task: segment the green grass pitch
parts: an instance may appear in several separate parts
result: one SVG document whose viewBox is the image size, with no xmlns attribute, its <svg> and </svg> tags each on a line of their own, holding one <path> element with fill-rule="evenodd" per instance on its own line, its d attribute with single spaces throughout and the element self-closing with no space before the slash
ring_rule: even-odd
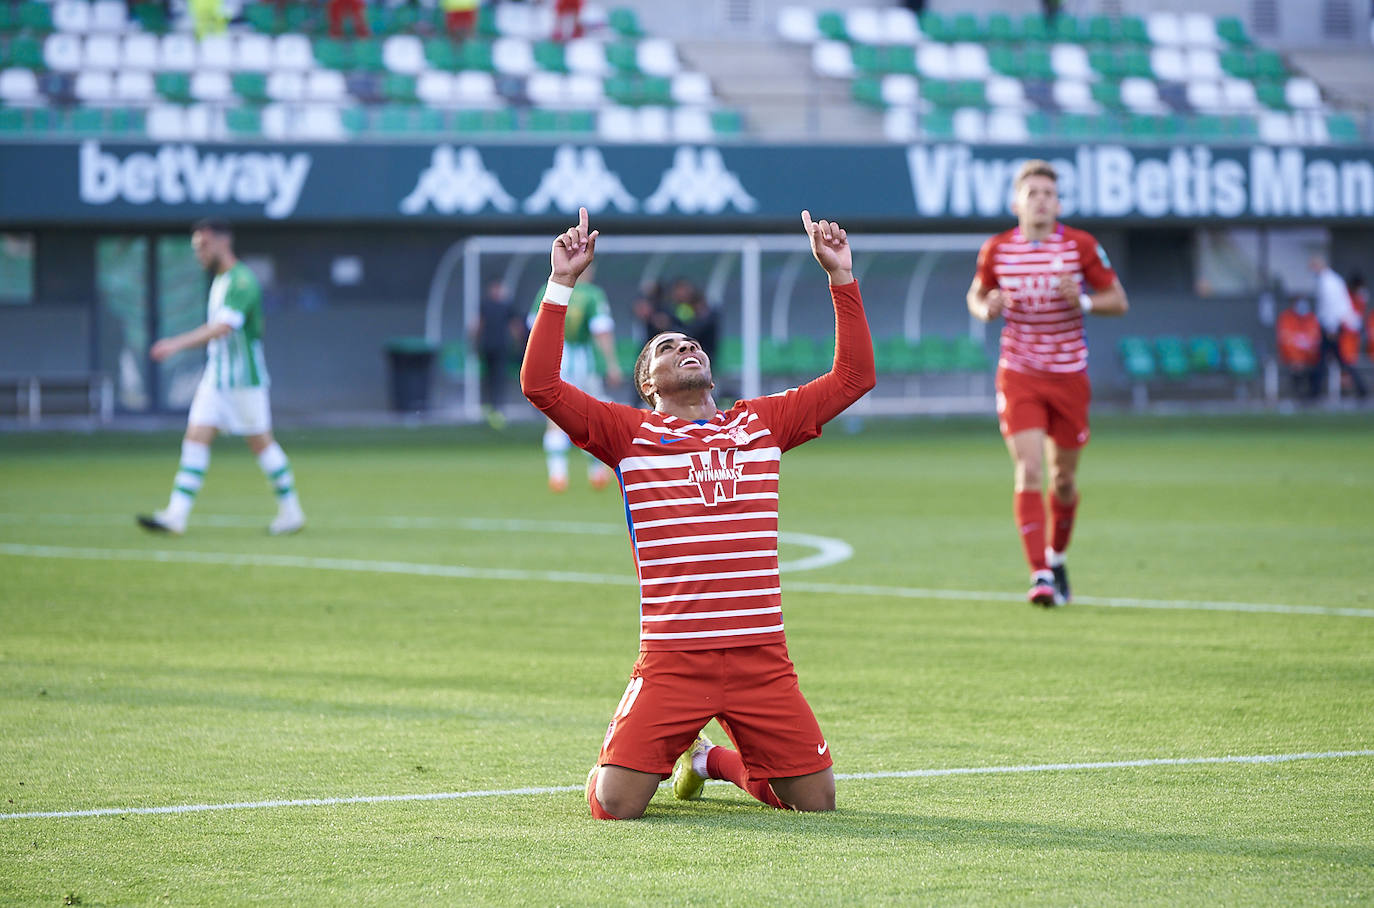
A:
<svg viewBox="0 0 1374 908">
<path fill-rule="evenodd" d="M 872 422 L 853 435 L 840 425 L 783 459 L 782 530 L 847 542 L 853 557 L 782 578 L 791 654 L 836 757 L 840 810 L 824 816 L 769 811 L 726 783 L 709 783 L 703 801 L 679 804 L 663 789 L 638 823 L 590 820 L 580 790 L 636 654 L 636 603 L 620 499 L 577 483 L 562 497 L 546 492 L 537 428 L 282 432 L 312 524 L 296 538 L 265 536 L 273 506 L 266 484 L 239 440 L 220 440 L 189 534 L 178 540 L 141 535 L 131 516 L 164 503 L 178 454 L 174 435 L 0 435 L 0 904 L 426 904 L 1369 904 L 1374 901 L 1374 550 L 1374 424 L 1367 415 L 1099 420 L 1081 469 L 1083 500 L 1070 563 L 1078 604 L 1046 613 L 1020 601 L 1027 581 L 1011 519 L 1010 465 L 990 419 Z M 35 813 L 468 793 L 469 797 L 52 817 Z M 1073 764 L 1366 751 L 1282 762 L 1204 762 L 1048 769 Z M 1026 768 L 1022 771 L 910 776 L 920 770 Z M 814 557 L 816 546 L 786 542 L 784 561 Z"/>
</svg>

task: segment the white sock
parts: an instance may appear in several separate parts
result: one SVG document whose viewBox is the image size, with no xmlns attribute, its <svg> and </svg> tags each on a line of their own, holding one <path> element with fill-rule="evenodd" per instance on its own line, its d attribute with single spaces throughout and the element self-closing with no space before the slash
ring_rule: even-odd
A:
<svg viewBox="0 0 1374 908">
<path fill-rule="evenodd" d="M 1053 568 L 1062 567 L 1066 562 L 1066 553 L 1062 552 L 1058 552 L 1047 546 L 1046 551 L 1046 560 L 1049 567 Z"/>
<path fill-rule="evenodd" d="M 711 748 L 707 747 L 692 756 L 692 769 L 699 775 L 704 778 L 710 778 L 707 769 L 707 756 Z"/>
<path fill-rule="evenodd" d="M 294 478 L 289 461 L 280 445 L 275 441 L 256 456 L 260 468 L 273 487 L 279 502 L 279 508 L 299 510 L 300 506 L 294 486 Z"/>
<path fill-rule="evenodd" d="M 569 437 L 563 432 L 555 427 L 548 427 L 545 432 L 543 438 L 543 446 L 546 456 L 546 462 L 549 478 L 554 479 L 566 480 L 568 473 L 568 458 L 567 453 L 571 443 Z"/>
<path fill-rule="evenodd" d="M 202 486 L 210 461 L 210 446 L 204 443 L 183 439 L 179 467 L 174 479 L 174 484 L 165 513 L 170 518 L 177 521 L 183 521 L 188 518 L 194 504 L 195 498 Z"/>
</svg>

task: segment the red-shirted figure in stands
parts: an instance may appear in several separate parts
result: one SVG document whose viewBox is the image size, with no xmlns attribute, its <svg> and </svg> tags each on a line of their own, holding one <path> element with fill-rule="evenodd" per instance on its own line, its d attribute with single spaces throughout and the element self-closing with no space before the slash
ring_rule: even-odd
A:
<svg viewBox="0 0 1374 908">
<path fill-rule="evenodd" d="M 335 38 L 341 38 L 345 35 L 343 29 L 345 18 L 353 23 L 354 37 L 370 37 L 371 31 L 366 19 L 365 0 L 329 0 L 327 7 L 330 35 Z"/>
<path fill-rule="evenodd" d="M 641 817 L 662 779 L 672 773 L 675 797 L 698 798 L 706 778 L 728 779 L 769 806 L 818 812 L 835 808 L 835 787 L 830 747 L 801 691 L 786 646 L 782 616 L 777 544 L 779 471 L 782 453 L 821 434 L 822 426 L 875 386 L 873 349 L 845 231 L 839 225 L 801 213 L 814 256 L 828 274 L 835 314 L 836 346 L 832 371 L 798 388 L 716 409 L 710 359 L 694 338 L 670 329 L 648 340 L 634 367 L 635 386 L 651 411 L 596 399 L 559 378 L 565 312 L 574 284 L 593 259 L 598 231 L 590 231 L 585 208 L 578 223 L 553 243 L 551 278 L 530 336 L 520 379 L 526 396 L 578 445 L 615 469 L 622 490 L 640 585 L 641 650 L 624 695 L 612 717 L 597 763 L 588 775 L 586 795 L 591 814 L 600 820 Z M 715 717 L 736 747 L 712 746 L 699 732 Z"/>
<path fill-rule="evenodd" d="M 1122 316 L 1128 309 L 1127 297 L 1100 244 L 1090 234 L 1059 223 L 1060 204 L 1056 172 L 1048 162 L 1034 159 L 1023 164 L 1014 181 L 1012 207 L 1019 226 L 989 239 L 980 250 L 975 275 L 966 299 L 970 312 L 982 321 L 1004 318 L 996 380 L 999 425 L 1014 463 L 1014 513 L 1031 573 L 1030 602 L 1047 607 L 1067 604 L 1071 595 L 1064 561 L 1079 499 L 1076 477 L 1080 454 L 1089 439 L 1088 409 L 1091 395 L 1082 318 L 1088 313 Z M 1046 509 L 1042 488 L 1045 463 L 1049 468 L 1052 533 L 1046 547 Z"/>
<path fill-rule="evenodd" d="M 1322 336 L 1319 322 L 1307 299 L 1296 298 L 1290 306 L 1279 314 L 1275 327 L 1279 362 L 1289 369 L 1296 395 L 1303 398 L 1312 398 L 1317 396 L 1320 386 L 1319 376 L 1314 372 L 1319 363 Z"/>
<path fill-rule="evenodd" d="M 581 20 L 583 0 L 554 0 L 554 22 L 552 36 L 554 41 L 564 41 L 583 37 L 584 29 Z"/>
</svg>

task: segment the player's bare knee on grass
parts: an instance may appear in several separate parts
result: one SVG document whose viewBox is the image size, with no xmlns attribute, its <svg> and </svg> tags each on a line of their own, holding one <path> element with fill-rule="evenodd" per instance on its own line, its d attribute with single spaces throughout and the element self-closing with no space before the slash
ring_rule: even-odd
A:
<svg viewBox="0 0 1374 908">
<path fill-rule="evenodd" d="M 836 794 L 833 770 L 828 769 L 821 772 L 798 777 L 770 779 L 770 784 L 776 796 L 794 810 L 808 812 L 834 811 L 836 807 Z"/>
<path fill-rule="evenodd" d="M 602 765 L 598 771 L 593 796 L 605 812 L 618 819 L 635 819 L 643 815 L 661 780 L 660 775 L 641 772 L 614 765 Z"/>
</svg>

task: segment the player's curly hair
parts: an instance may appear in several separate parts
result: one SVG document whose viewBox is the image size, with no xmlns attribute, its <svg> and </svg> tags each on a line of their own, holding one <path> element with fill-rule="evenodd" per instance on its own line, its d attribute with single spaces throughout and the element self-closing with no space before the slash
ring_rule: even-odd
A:
<svg viewBox="0 0 1374 908">
<path fill-rule="evenodd" d="M 1013 188 L 1017 188 L 1027 179 L 1033 176 L 1041 176 L 1049 178 L 1057 184 L 1057 173 L 1052 164 L 1042 159 L 1031 159 L 1024 162 L 1018 171 L 1013 184 Z"/>
<path fill-rule="evenodd" d="M 655 407 L 655 402 L 652 397 L 644 392 L 643 386 L 649 377 L 649 364 L 652 357 L 651 349 L 657 334 L 646 342 L 635 362 L 632 375 L 636 390 L 642 399 L 651 407 Z"/>
</svg>

